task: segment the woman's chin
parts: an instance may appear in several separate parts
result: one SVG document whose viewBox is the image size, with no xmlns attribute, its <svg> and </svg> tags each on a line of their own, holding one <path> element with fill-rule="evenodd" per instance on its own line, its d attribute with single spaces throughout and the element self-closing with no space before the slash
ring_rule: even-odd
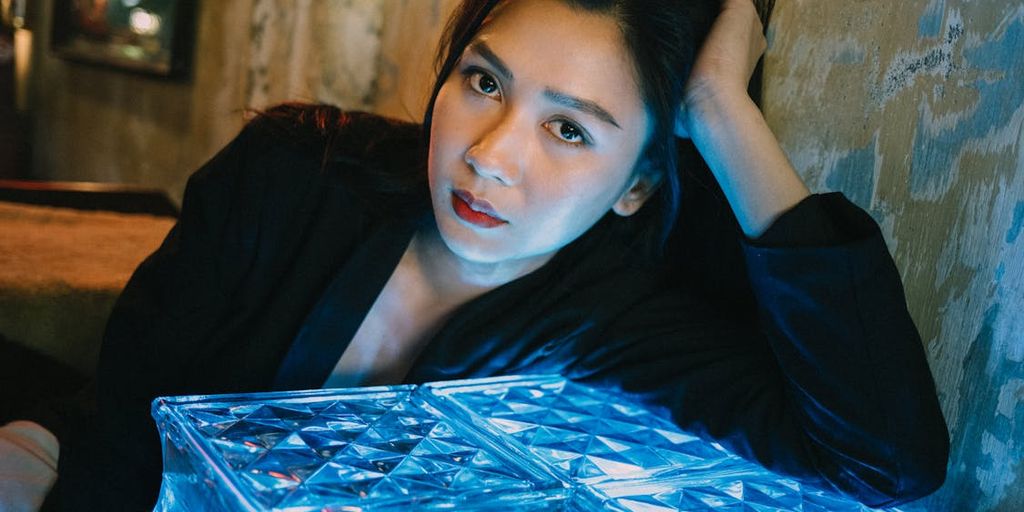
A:
<svg viewBox="0 0 1024 512">
<path fill-rule="evenodd" d="M 510 258 L 510 254 L 495 247 L 493 241 L 484 240 L 470 230 L 460 226 L 455 229 L 447 230 L 442 227 L 440 231 L 441 238 L 448 250 L 459 259 L 469 262 L 480 264 L 490 264 L 499 263 Z"/>
</svg>

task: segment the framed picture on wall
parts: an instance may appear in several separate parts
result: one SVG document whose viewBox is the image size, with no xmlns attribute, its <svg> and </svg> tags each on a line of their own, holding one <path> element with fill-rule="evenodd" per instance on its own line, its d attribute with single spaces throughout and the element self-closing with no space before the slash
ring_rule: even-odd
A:
<svg viewBox="0 0 1024 512">
<path fill-rule="evenodd" d="M 52 34 L 52 51 L 65 59 L 110 67 L 122 70 L 171 78 L 183 78 L 188 76 L 194 35 L 194 19 L 196 11 L 196 0 L 52 0 L 54 4 Z"/>
</svg>

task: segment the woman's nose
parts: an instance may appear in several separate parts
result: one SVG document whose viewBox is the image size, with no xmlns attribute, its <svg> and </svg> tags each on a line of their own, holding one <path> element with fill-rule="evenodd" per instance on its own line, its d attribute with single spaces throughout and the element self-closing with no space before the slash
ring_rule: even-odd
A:
<svg viewBox="0 0 1024 512">
<path fill-rule="evenodd" d="M 506 120 L 502 120 L 487 129 L 465 153 L 465 161 L 473 168 L 474 172 L 485 178 L 492 179 L 506 186 L 517 185 L 522 177 L 522 166 L 520 160 L 525 153 L 525 146 L 523 138 L 516 135 L 515 123 Z"/>
</svg>

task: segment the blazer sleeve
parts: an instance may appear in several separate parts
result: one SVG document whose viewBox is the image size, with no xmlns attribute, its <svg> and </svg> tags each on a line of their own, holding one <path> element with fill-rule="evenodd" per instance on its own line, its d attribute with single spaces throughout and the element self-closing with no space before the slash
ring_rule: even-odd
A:
<svg viewBox="0 0 1024 512">
<path fill-rule="evenodd" d="M 949 439 L 919 335 L 907 311 L 901 280 L 874 220 L 838 193 L 810 198 L 779 219 L 762 239 L 741 241 L 745 267 L 756 306 L 756 321 L 741 308 L 731 309 L 681 289 L 652 295 L 619 319 L 607 335 L 621 347 L 613 357 L 584 358 L 573 372 L 579 380 L 618 387 L 653 406 L 664 408 L 681 427 L 714 440 L 772 470 L 838 490 L 872 506 L 890 506 L 921 497 L 937 489 L 944 481 Z"/>
<path fill-rule="evenodd" d="M 370 142 L 378 142 L 377 151 L 394 153 L 389 163 L 412 151 L 395 151 L 394 143 L 418 142 L 416 126 L 357 112 L 344 113 L 333 106 L 283 106 L 274 108 L 250 122 L 238 136 L 187 180 L 180 217 L 159 248 L 139 265 L 116 302 L 105 331 L 96 378 L 96 422 L 94 431 L 70 441 L 71 456 L 66 458 L 63 438 L 58 483 L 62 505 L 84 510 L 138 510 L 154 506 L 161 475 L 160 441 L 149 409 L 156 396 L 266 389 L 300 323 L 336 268 L 336 262 L 359 238 L 365 218 L 349 191 L 349 172 L 376 154 L 368 154 Z M 336 141 L 339 162 L 328 162 L 327 141 Z M 82 502 L 90 495 L 96 503 Z"/>
<path fill-rule="evenodd" d="M 48 499 L 62 509 L 141 509 L 153 506 L 160 485 L 161 465 L 160 444 L 149 413 L 152 398 L 180 386 L 182 368 L 225 304 L 225 294 L 231 274 L 244 264 L 238 260 L 246 235 L 235 228 L 248 225 L 238 217 L 253 214 L 254 206 L 245 203 L 245 196 L 254 194 L 242 180 L 253 145 L 252 128 L 248 128 L 191 176 L 188 181 L 180 217 L 159 248 L 138 266 L 117 301 L 107 323 L 95 380 L 96 413 L 94 421 L 69 430 L 69 436 L 61 441 L 58 482 Z"/>
</svg>

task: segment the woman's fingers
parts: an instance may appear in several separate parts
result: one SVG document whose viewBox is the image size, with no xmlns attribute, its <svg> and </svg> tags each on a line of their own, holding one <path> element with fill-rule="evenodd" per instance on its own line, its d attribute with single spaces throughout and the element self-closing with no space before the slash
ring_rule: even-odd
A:
<svg viewBox="0 0 1024 512">
<path fill-rule="evenodd" d="M 764 28 L 752 0 L 724 0 L 721 10 L 697 56 L 686 87 L 683 104 L 677 118 L 675 134 L 685 138 L 689 136 L 689 112 L 708 102 L 709 98 L 724 95 L 733 95 L 738 98 L 745 96 L 749 82 L 757 64 L 767 47 L 767 41 L 763 33 Z"/>
<path fill-rule="evenodd" d="M 726 0 L 721 11 L 697 57 L 690 80 L 690 88 L 696 89 L 702 86 L 726 87 L 735 90 L 745 90 L 750 78 L 757 63 L 767 46 L 759 16 L 751 0 Z"/>
</svg>

